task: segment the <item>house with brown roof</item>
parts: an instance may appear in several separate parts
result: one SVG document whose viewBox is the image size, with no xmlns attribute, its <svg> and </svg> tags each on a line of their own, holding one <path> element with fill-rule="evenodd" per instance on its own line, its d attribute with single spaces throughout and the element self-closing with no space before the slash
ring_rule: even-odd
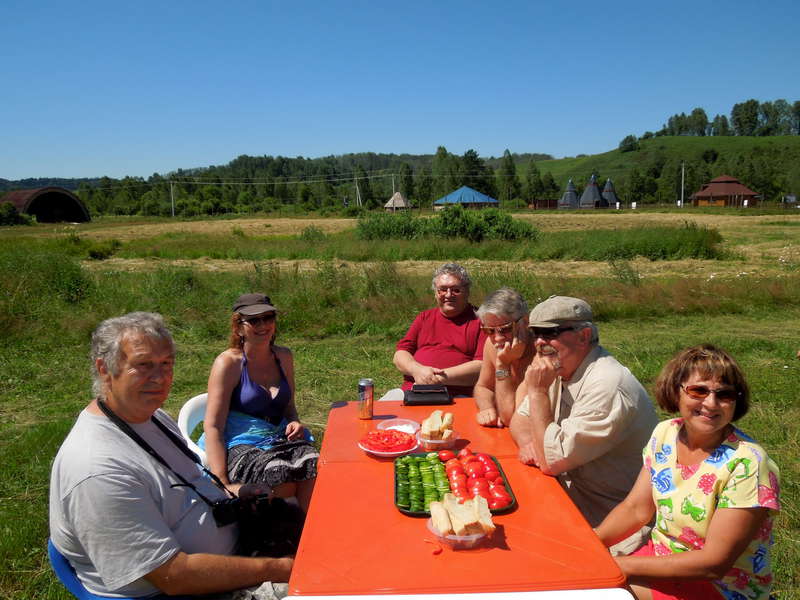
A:
<svg viewBox="0 0 800 600">
<path fill-rule="evenodd" d="M 693 206 L 702 206 L 741 207 L 746 205 L 751 207 L 756 205 L 760 196 L 745 186 L 737 178 L 727 175 L 720 175 L 702 186 L 702 188 L 690 197 Z"/>
</svg>

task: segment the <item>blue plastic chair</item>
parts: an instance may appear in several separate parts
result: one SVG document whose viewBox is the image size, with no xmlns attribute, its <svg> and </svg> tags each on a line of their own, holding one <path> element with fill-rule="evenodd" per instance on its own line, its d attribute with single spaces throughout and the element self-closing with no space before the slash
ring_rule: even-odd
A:
<svg viewBox="0 0 800 600">
<path fill-rule="evenodd" d="M 52 568 L 60 582 L 66 587 L 69 592 L 79 600 L 108 600 L 109 596 L 101 596 L 93 594 L 86 589 L 77 577 L 75 570 L 69 562 L 59 551 L 48 538 L 48 555 Z M 159 593 L 159 595 L 147 597 L 147 600 L 193 600 L 188 596 L 167 596 Z M 141 600 L 141 598 L 121 598 L 117 600 Z"/>
</svg>

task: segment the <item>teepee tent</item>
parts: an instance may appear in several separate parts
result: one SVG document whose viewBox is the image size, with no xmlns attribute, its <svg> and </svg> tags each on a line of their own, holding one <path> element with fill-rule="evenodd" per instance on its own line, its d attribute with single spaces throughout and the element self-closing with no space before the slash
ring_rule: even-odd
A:
<svg viewBox="0 0 800 600">
<path fill-rule="evenodd" d="M 579 203 L 576 190 L 571 177 L 568 181 L 567 187 L 565 192 L 562 196 L 558 203 L 558 209 L 575 209 L 579 208 Z"/>
<path fill-rule="evenodd" d="M 410 208 L 410 204 L 406 198 L 399 192 L 395 192 L 389 200 L 385 203 L 384 207 L 387 211 L 404 210 Z"/>
<path fill-rule="evenodd" d="M 622 204 L 620 199 L 616 194 L 614 186 L 612 181 L 609 177 L 606 182 L 602 193 L 602 197 L 605 203 L 605 207 L 616 207 L 617 203 Z"/>
<path fill-rule="evenodd" d="M 593 173 L 579 201 L 579 207 L 582 209 L 592 209 L 600 206 L 602 199 L 596 180 L 596 177 Z"/>
</svg>

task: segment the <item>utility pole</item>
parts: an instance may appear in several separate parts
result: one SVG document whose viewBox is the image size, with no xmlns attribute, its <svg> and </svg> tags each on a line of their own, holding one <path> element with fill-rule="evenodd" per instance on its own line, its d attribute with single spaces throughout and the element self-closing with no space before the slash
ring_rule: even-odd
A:
<svg viewBox="0 0 800 600">
<path fill-rule="evenodd" d="M 173 183 L 171 179 L 170 181 L 170 192 L 171 202 L 172 216 L 174 219 L 175 213 L 175 204 L 174 200 Z"/>
<path fill-rule="evenodd" d="M 684 206 L 684 193 L 685 171 L 685 163 L 686 162 L 682 161 L 681 182 L 681 201 L 680 205 L 682 209 Z"/>
</svg>

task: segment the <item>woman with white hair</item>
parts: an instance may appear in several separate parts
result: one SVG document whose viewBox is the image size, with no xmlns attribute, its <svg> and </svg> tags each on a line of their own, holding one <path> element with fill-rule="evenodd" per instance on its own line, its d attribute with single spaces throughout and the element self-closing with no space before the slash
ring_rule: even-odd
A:
<svg viewBox="0 0 800 600">
<path fill-rule="evenodd" d="M 507 287 L 503 287 L 489 295 L 477 311 L 482 331 L 486 334 L 481 371 L 473 392 L 477 407 L 477 420 L 480 425 L 502 427 L 508 425 L 516 408 L 515 393 L 518 386 L 522 381 L 527 367 L 533 359 L 535 352 L 527 327 L 528 309 L 526 302 L 519 292 Z"/>
</svg>

